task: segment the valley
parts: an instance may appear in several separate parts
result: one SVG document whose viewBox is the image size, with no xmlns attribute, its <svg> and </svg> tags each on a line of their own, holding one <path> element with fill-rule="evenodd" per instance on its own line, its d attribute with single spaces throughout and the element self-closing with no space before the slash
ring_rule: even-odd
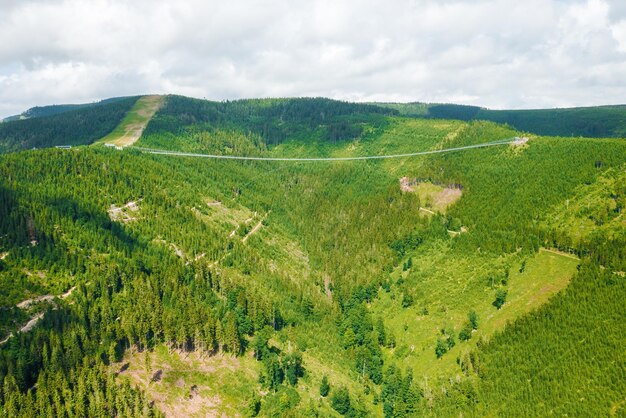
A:
<svg viewBox="0 0 626 418">
<path fill-rule="evenodd" d="M 0 154 L 0 286 L 2 290 L 0 330 L 0 381 L 4 381 L 0 406 L 6 416 L 103 414 L 125 416 L 535 416 L 539 415 L 600 416 L 623 413 L 624 318 L 626 225 L 624 218 L 626 143 L 623 139 L 543 136 L 492 122 L 413 117 L 391 108 L 321 99 L 261 99 L 215 102 L 176 96 L 144 96 L 135 100 L 110 131 L 93 140 L 82 136 L 72 149 L 41 149 Z M 28 332 L 20 329 L 33 317 L 42 318 Z M 195 158 L 195 154 L 230 158 Z M 521 145 L 510 138 L 529 138 Z M 62 295 L 47 304 L 48 295 Z"/>
</svg>

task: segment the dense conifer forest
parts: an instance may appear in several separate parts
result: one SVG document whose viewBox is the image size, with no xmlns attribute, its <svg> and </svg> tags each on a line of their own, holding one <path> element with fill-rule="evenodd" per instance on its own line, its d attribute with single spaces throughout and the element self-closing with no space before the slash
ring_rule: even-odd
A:
<svg viewBox="0 0 626 418">
<path fill-rule="evenodd" d="M 88 108 L 91 107 L 95 107 L 126 99 L 125 97 L 116 97 L 97 101 L 97 102 L 78 104 L 65 104 L 41 106 L 35 106 L 25 111 L 18 115 L 11 116 L 3 119 L 4 122 L 11 121 L 50 116 L 75 110 Z"/>
<path fill-rule="evenodd" d="M 36 148 L 42 148 L 66 145 L 70 146 L 90 144 L 96 140 L 103 137 L 114 129 L 137 100 L 137 96 L 127 98 L 111 99 L 88 105 L 67 105 L 36 107 L 23 114 L 27 119 L 4 122 L 0 123 L 0 153 Z"/>
<path fill-rule="evenodd" d="M 0 416 L 159 416 L 166 415 L 410 417 L 415 416 L 618 416 L 626 412 L 625 318 L 626 224 L 624 220 L 626 143 L 623 139 L 548 137 L 525 134 L 495 122 L 403 117 L 398 110 L 322 99 L 264 99 L 217 103 L 169 95 L 134 147 L 117 150 L 99 145 L 8 153 L 0 157 Z M 309 162 L 220 160 L 147 154 L 136 147 L 214 154 L 295 157 L 338 157 L 396 154 L 476 144 L 527 135 L 527 143 L 387 160 Z M 90 143 L 113 130 L 137 98 L 20 122 L 45 121 L 51 132 L 73 122 L 76 112 L 103 112 L 88 118 L 79 143 Z M 69 140 L 60 128 L 58 136 L 45 134 L 44 124 L 31 126 L 44 147 Z"/>
</svg>

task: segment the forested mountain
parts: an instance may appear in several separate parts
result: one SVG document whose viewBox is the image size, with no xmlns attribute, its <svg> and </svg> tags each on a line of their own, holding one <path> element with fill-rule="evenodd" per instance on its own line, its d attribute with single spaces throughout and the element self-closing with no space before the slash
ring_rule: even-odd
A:
<svg viewBox="0 0 626 418">
<path fill-rule="evenodd" d="M 87 145 L 111 132 L 120 122 L 124 116 L 137 100 L 138 96 L 129 98 L 111 99 L 94 104 L 84 105 L 70 105 L 48 106 L 40 108 L 33 108 L 26 112 L 28 118 L 0 123 L 0 153 L 36 148 L 44 148 L 62 145 Z"/>
<path fill-rule="evenodd" d="M 289 99 L 213 102 L 169 95 L 136 144 L 122 150 L 99 146 L 36 150 L 0 155 L 0 416 L 374 416 L 618 416 L 626 411 L 625 307 L 626 225 L 624 221 L 626 140 L 530 136 L 526 142 L 396 159 L 347 161 L 240 161 L 148 154 L 141 149 L 162 149 L 207 154 L 267 157 L 345 157 L 399 154 L 480 144 L 522 135 L 508 126 L 482 121 L 462 121 L 407 117 L 380 107 L 317 99 Z"/>
<path fill-rule="evenodd" d="M 116 97 L 98 101 L 96 102 L 80 104 L 65 104 L 42 106 L 35 106 L 25 111 L 20 114 L 3 119 L 4 122 L 49 116 L 67 112 L 69 111 L 104 105 L 125 99 L 125 97 Z"/>
<path fill-rule="evenodd" d="M 321 128 L 323 137 L 330 141 L 336 141 L 357 138 L 362 132 L 364 124 L 382 120 L 381 116 L 397 114 L 397 111 L 373 105 L 352 103 L 320 98 L 284 99 L 260 99 L 214 102 L 188 98 L 179 96 L 170 96 L 164 107 L 150 123 L 146 134 L 166 133 L 177 134 L 186 130 L 209 129 L 235 129 L 259 135 L 268 144 L 277 144 L 288 138 L 308 139 L 313 131 Z"/>
<path fill-rule="evenodd" d="M 378 105 L 399 111 L 402 115 L 443 119 L 455 119 L 464 121 L 477 120 L 484 120 L 507 124 L 516 129 L 521 131 L 534 133 L 540 135 L 593 137 L 597 138 L 608 137 L 622 138 L 626 137 L 626 105 L 585 107 L 575 108 L 520 110 L 493 110 L 481 107 L 450 104 L 434 104 L 412 103 L 404 104 L 382 103 Z"/>
</svg>

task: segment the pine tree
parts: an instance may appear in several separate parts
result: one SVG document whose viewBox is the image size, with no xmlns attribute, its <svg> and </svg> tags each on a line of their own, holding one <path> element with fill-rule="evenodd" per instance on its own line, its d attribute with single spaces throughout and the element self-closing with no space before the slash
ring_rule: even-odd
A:
<svg viewBox="0 0 626 418">
<path fill-rule="evenodd" d="M 448 344 L 442 339 L 438 339 L 436 344 L 435 351 L 437 358 L 441 358 L 448 350 Z"/>
<path fill-rule="evenodd" d="M 496 296 L 494 301 L 492 304 L 498 309 L 500 309 L 504 304 L 506 300 L 507 294 L 507 290 L 503 289 L 500 289 L 496 291 Z"/>
<path fill-rule="evenodd" d="M 473 310 L 468 313 L 468 319 L 471 326 L 473 330 L 477 330 L 478 328 L 478 317 L 477 313 Z"/>
<path fill-rule="evenodd" d="M 343 342 L 344 348 L 349 349 L 355 346 L 357 339 L 355 334 L 351 327 L 345 333 L 343 337 Z"/>
<path fill-rule="evenodd" d="M 228 351 L 233 352 L 231 353 L 239 354 L 241 350 L 241 342 L 238 328 L 236 320 L 234 315 L 230 310 L 226 315 L 224 319 L 225 320 L 223 332 L 224 334 L 223 338 Z"/>
<path fill-rule="evenodd" d="M 339 414 L 346 415 L 351 409 L 351 402 L 349 393 L 346 387 L 339 387 L 334 392 L 331 398 L 331 405 Z"/>
<path fill-rule="evenodd" d="M 321 382 L 320 389 L 320 394 L 322 397 L 326 397 L 329 393 L 330 389 L 330 385 L 328 380 L 327 375 L 323 375 Z"/>
</svg>

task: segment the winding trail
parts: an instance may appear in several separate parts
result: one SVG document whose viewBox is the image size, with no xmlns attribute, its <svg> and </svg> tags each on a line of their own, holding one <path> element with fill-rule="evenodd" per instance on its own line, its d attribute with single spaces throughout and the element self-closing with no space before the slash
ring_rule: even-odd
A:
<svg viewBox="0 0 626 418">
<path fill-rule="evenodd" d="M 264 217 L 254 226 L 242 240 L 243 243 L 245 243 L 251 235 L 252 235 L 258 231 L 261 227 L 263 222 L 267 217 L 271 211 L 267 213 L 266 213 Z"/>
<path fill-rule="evenodd" d="M 318 157 L 304 158 L 296 157 L 292 158 L 286 157 L 264 157 L 221 155 L 190 153 L 164 150 L 138 147 L 131 147 L 143 153 L 162 155 L 203 158 L 218 159 L 243 160 L 254 161 L 272 161 L 295 162 L 353 161 L 358 160 L 388 159 L 395 158 L 403 158 L 424 155 L 453 152 L 486 147 L 515 144 L 515 138 L 509 138 L 492 142 L 444 149 L 424 151 L 412 153 L 367 156 L 347 157 Z"/>
</svg>

